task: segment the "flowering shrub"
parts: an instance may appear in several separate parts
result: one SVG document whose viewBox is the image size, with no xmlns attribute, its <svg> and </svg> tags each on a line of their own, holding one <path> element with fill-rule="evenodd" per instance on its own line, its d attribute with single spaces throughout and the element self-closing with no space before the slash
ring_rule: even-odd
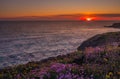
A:
<svg viewBox="0 0 120 79">
<path fill-rule="evenodd" d="M 120 75 L 118 73 L 120 70 L 120 47 L 118 47 L 114 44 L 115 45 L 108 45 L 104 47 L 97 47 L 93 48 L 91 47 L 87 48 L 84 52 L 85 56 L 85 61 L 86 59 L 84 66 L 85 64 L 84 68 L 87 69 L 88 72 L 94 74 L 94 79 L 96 75 L 96 79 L 118 79 L 120 78 Z M 97 77 L 98 75 L 98 78 Z"/>
<path fill-rule="evenodd" d="M 65 64 L 59 63 L 55 63 L 53 64 L 49 67 L 46 67 L 39 71 L 38 70 L 34 70 L 30 72 L 31 73 L 29 74 L 34 76 L 33 79 L 37 78 L 35 77 L 42 79 L 93 79 L 93 75 L 91 75 L 93 74 L 89 75 L 86 73 L 85 72 L 84 68 L 79 66 L 80 65 L 72 64 Z"/>
</svg>

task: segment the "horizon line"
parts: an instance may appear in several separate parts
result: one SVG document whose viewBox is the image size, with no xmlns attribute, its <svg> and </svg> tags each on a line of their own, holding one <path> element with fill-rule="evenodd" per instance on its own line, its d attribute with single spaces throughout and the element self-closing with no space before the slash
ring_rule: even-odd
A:
<svg viewBox="0 0 120 79">
<path fill-rule="evenodd" d="M 120 16 L 120 13 L 99 13 L 93 14 L 89 14 L 79 13 L 81 14 L 77 13 L 75 14 L 63 14 L 49 15 L 37 16 L 33 15 L 29 16 L 22 16 L 8 17 L 0 17 L 0 19 L 4 19 L 17 18 L 23 18 L 36 17 L 36 18 L 39 17 L 48 17 L 61 16 L 107 16 L 105 17 L 110 16 L 108 17 L 112 16 L 110 17 L 114 16 L 115 17 Z"/>
</svg>

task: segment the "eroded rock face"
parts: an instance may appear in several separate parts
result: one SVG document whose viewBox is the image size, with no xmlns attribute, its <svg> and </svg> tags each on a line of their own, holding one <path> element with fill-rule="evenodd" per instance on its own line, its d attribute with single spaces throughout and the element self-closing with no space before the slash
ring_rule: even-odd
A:
<svg viewBox="0 0 120 79">
<path fill-rule="evenodd" d="M 110 33 L 99 34 L 90 38 L 82 43 L 77 49 L 78 50 L 83 50 L 87 47 L 94 47 L 99 46 L 110 45 L 108 44 L 112 45 L 110 44 L 114 45 L 118 45 L 119 47 L 120 43 L 120 32 L 108 32 Z"/>
<path fill-rule="evenodd" d="M 107 27 L 111 27 L 116 28 L 120 28 L 120 23 L 114 23 L 113 25 L 109 26 L 104 26 Z"/>
</svg>

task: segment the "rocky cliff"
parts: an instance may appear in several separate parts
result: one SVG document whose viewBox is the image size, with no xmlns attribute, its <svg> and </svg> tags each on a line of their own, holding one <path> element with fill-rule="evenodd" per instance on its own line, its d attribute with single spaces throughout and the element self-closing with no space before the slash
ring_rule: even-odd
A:
<svg viewBox="0 0 120 79">
<path fill-rule="evenodd" d="M 87 47 L 91 47 L 102 46 L 111 44 L 112 45 L 116 45 L 120 46 L 120 32 L 108 32 L 110 33 L 99 34 L 90 38 L 82 43 L 77 49 L 79 50 L 83 50 Z"/>
</svg>

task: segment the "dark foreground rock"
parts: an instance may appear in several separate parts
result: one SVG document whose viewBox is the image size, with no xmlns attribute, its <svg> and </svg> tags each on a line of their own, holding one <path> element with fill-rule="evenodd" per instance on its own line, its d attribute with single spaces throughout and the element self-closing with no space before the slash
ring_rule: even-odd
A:
<svg viewBox="0 0 120 79">
<path fill-rule="evenodd" d="M 110 45 L 108 44 L 112 45 L 110 44 L 115 45 L 115 44 L 119 46 L 120 46 L 120 32 L 108 32 L 110 33 L 99 34 L 90 38 L 82 43 L 77 49 L 78 50 L 83 50 L 87 47 L 94 47 L 99 46 Z"/>
<path fill-rule="evenodd" d="M 118 28 L 120 28 L 120 23 L 114 23 L 113 25 L 109 26 L 104 26 L 107 27 Z"/>
</svg>

